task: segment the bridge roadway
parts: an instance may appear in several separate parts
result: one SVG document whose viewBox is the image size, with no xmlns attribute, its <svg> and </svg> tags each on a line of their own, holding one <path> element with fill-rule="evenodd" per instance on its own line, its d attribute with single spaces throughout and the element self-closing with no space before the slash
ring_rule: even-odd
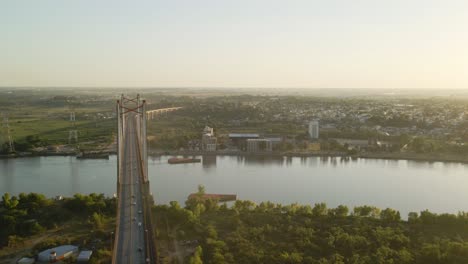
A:
<svg viewBox="0 0 468 264">
<path fill-rule="evenodd" d="M 119 226 L 115 238 L 117 244 L 115 248 L 115 263 L 145 263 L 146 250 L 144 233 L 145 231 L 143 215 L 143 204 L 142 183 L 143 183 L 141 158 L 139 154 L 138 139 L 138 135 L 136 126 L 135 115 L 131 113 L 127 116 L 125 132 L 125 139 L 123 149 L 124 156 L 121 171 L 121 180 L 119 198 L 119 207 L 120 215 L 118 215 Z"/>
</svg>

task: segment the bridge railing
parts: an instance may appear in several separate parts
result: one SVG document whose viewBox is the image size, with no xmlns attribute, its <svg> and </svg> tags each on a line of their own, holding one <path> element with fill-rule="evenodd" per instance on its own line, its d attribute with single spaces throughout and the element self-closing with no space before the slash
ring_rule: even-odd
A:
<svg viewBox="0 0 468 264">
<path fill-rule="evenodd" d="M 115 264 L 117 260 L 117 250 L 119 238 L 120 224 L 120 213 L 121 209 L 119 200 L 121 196 L 121 181 L 123 153 L 123 130 L 124 124 L 123 126 L 124 119 L 122 115 L 121 106 L 121 101 L 117 101 L 117 120 L 118 118 L 117 125 L 117 181 L 116 179 L 117 190 L 116 195 L 117 193 L 117 208 L 116 227 L 115 231 L 112 252 L 112 264 Z"/>
</svg>

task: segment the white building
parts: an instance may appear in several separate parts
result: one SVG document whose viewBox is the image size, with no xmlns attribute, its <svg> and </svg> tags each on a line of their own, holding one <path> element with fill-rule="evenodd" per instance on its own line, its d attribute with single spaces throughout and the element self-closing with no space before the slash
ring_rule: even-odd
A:
<svg viewBox="0 0 468 264">
<path fill-rule="evenodd" d="M 309 130 L 308 128 L 309 135 L 311 139 L 318 139 L 319 137 L 319 121 L 314 120 L 309 122 Z"/>
<path fill-rule="evenodd" d="M 272 151 L 272 148 L 273 144 L 271 140 L 267 139 L 247 139 L 247 151 L 250 152 L 257 152 Z"/>
<path fill-rule="evenodd" d="M 204 130 L 203 131 L 203 135 L 214 136 L 214 129 L 208 126 L 205 126 Z"/>
<path fill-rule="evenodd" d="M 214 133 L 213 128 L 206 126 L 203 131 L 202 136 L 202 150 L 207 151 L 216 151 L 217 142 L 217 138 L 214 135 Z"/>
</svg>

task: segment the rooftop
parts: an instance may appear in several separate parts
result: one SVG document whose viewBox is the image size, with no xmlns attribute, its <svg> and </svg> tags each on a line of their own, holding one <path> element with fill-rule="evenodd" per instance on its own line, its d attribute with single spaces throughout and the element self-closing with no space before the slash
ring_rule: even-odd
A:
<svg viewBox="0 0 468 264">
<path fill-rule="evenodd" d="M 77 261 L 89 260 L 93 252 L 94 251 L 81 251 L 77 258 Z"/>
<path fill-rule="evenodd" d="M 230 133 L 229 136 L 229 138 L 258 138 L 259 136 L 259 134 L 245 133 Z"/>
<path fill-rule="evenodd" d="M 57 256 L 60 256 L 72 251 L 78 251 L 78 247 L 77 246 L 69 245 L 63 245 L 54 248 L 48 249 L 43 251 L 38 254 L 38 260 L 40 261 L 49 260 L 50 256 L 52 252 L 55 252 Z"/>
</svg>

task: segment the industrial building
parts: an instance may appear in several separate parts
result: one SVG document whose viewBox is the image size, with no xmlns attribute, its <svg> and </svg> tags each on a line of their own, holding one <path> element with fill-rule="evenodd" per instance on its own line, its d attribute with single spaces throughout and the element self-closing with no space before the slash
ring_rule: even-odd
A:
<svg viewBox="0 0 468 264">
<path fill-rule="evenodd" d="M 214 131 L 213 128 L 206 126 L 203 131 L 202 136 L 202 150 L 205 151 L 216 151 L 217 143 L 217 139 L 214 135 Z"/>
<path fill-rule="evenodd" d="M 68 258 L 74 255 L 78 254 L 78 248 L 77 246 L 69 245 L 62 245 L 64 246 L 60 246 L 53 248 L 45 250 L 39 253 L 37 259 L 39 263 L 51 263 L 63 260 Z"/>
<path fill-rule="evenodd" d="M 268 152 L 272 151 L 273 147 L 273 144 L 271 140 L 267 139 L 247 139 L 247 151 L 250 152 Z"/>
<path fill-rule="evenodd" d="M 236 146 L 238 149 L 242 150 L 246 150 L 247 144 L 247 140 L 250 139 L 257 139 L 261 136 L 259 134 L 243 133 L 231 133 L 229 134 L 229 138 L 230 140 L 232 145 Z"/>
</svg>

